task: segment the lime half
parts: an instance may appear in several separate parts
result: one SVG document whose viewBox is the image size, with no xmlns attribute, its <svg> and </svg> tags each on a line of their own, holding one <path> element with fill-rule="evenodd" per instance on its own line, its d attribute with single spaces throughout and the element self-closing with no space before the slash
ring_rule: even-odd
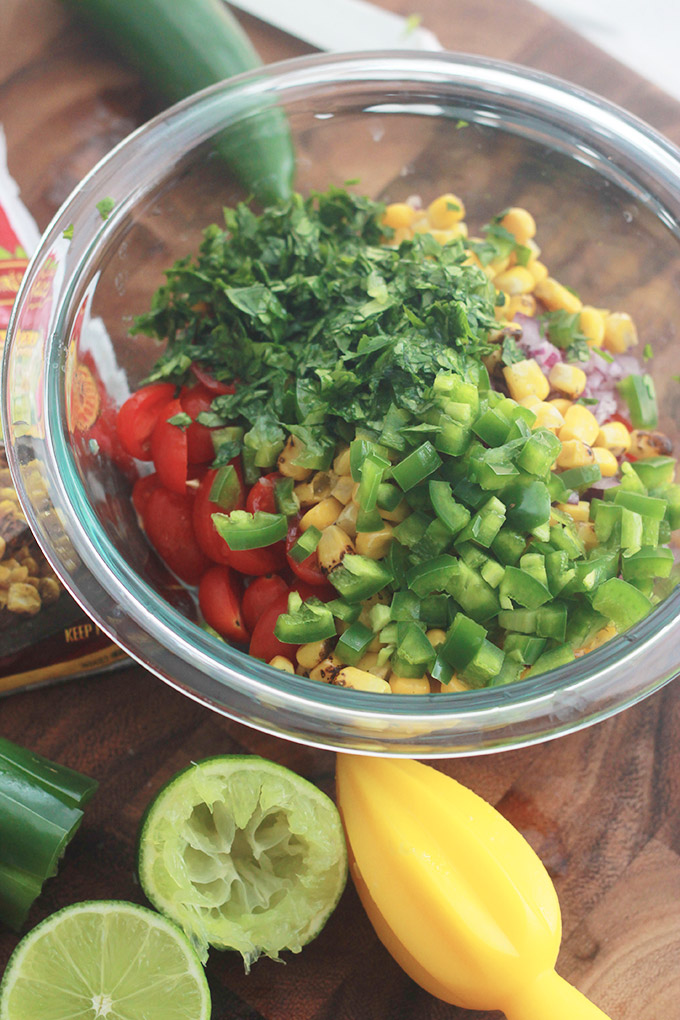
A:
<svg viewBox="0 0 680 1020">
<path fill-rule="evenodd" d="M 51 915 L 25 936 L 11 957 L 0 988 L 0 1020 L 209 1020 L 211 1011 L 209 990 L 201 964 L 184 934 L 172 923 L 149 909 L 127 902 L 104 901 L 78 903 Z"/>
<path fill-rule="evenodd" d="M 221 756 L 193 764 L 169 781 L 149 806 L 140 833 L 138 863 L 141 885 L 152 904 L 182 927 L 204 960 L 209 946 L 240 951 L 247 969 L 262 954 L 276 959 L 284 948 L 296 952 L 319 933 L 340 898 L 347 878 L 347 855 L 343 830 L 335 804 L 311 783 L 282 766 L 255 756 Z"/>
</svg>

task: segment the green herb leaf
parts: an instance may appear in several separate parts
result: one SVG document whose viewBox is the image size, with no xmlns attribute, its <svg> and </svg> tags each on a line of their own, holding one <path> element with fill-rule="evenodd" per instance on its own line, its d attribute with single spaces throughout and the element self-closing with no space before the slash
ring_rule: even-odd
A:
<svg viewBox="0 0 680 1020">
<path fill-rule="evenodd" d="M 102 219 L 103 220 L 107 220 L 116 204 L 113 198 L 107 197 L 96 203 L 96 207 Z"/>
</svg>

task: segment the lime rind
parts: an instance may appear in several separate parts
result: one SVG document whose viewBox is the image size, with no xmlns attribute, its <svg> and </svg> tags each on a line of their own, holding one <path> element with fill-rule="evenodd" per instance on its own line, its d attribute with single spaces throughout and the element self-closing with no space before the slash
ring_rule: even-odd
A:
<svg viewBox="0 0 680 1020">
<path fill-rule="evenodd" d="M 347 854 L 340 817 L 333 802 L 315 786 L 284 767 L 255 756 L 219 756 L 189 766 L 162 789 L 148 809 L 140 833 L 138 864 L 141 885 L 152 904 L 182 927 L 205 962 L 209 946 L 240 951 L 247 969 L 261 954 L 277 959 L 283 950 L 297 952 L 320 932 L 339 900 L 347 879 Z"/>
<path fill-rule="evenodd" d="M 23 938 L 11 957 L 0 985 L 0 1020 L 91 1020 L 96 1017 L 118 1020 L 210 1020 L 211 1008 L 209 988 L 202 966 L 186 935 L 171 921 L 145 907 L 124 901 L 89 901 L 75 904 L 50 915 Z"/>
</svg>

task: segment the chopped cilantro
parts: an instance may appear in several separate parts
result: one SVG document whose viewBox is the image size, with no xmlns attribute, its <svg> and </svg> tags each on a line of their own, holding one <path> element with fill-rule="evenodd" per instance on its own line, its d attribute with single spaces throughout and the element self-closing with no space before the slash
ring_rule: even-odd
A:
<svg viewBox="0 0 680 1020">
<path fill-rule="evenodd" d="M 650 360 L 653 356 L 653 352 L 651 344 L 646 343 L 643 352 L 643 359 L 645 362 Z"/>
<path fill-rule="evenodd" d="M 96 207 L 102 219 L 103 220 L 107 220 L 116 204 L 113 198 L 107 197 L 96 203 Z"/>
<path fill-rule="evenodd" d="M 192 419 L 186 412 L 181 412 L 167 419 L 168 424 L 184 429 L 189 427 L 192 423 Z"/>
<path fill-rule="evenodd" d="M 74 226 L 71 222 L 65 229 L 62 234 L 62 237 L 67 240 L 72 240 L 74 231 Z"/>
<path fill-rule="evenodd" d="M 526 354 L 519 348 L 516 339 L 512 336 L 508 335 L 503 338 L 501 360 L 504 365 L 509 365 L 519 362 L 526 360 Z"/>
<path fill-rule="evenodd" d="M 501 225 L 502 213 L 481 229 L 485 239 L 479 241 L 472 239 L 468 241 L 468 246 L 477 256 L 484 267 L 494 260 L 506 258 L 514 253 L 519 265 L 526 266 L 531 256 L 531 249 L 526 246 L 519 244 L 513 234 Z"/>
</svg>

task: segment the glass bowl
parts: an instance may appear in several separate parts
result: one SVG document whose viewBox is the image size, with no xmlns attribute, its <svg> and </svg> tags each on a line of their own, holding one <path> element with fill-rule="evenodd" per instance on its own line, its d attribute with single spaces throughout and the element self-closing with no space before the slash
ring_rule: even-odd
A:
<svg viewBox="0 0 680 1020">
<path fill-rule="evenodd" d="M 308 744 L 367 753 L 425 757 L 467 755 L 543 741 L 605 718 L 648 695 L 680 672 L 680 593 L 676 590 L 639 625 L 568 666 L 505 687 L 445 695 L 378 695 L 352 691 L 281 673 L 221 642 L 196 624 L 192 596 L 170 580 L 141 535 L 130 502 L 130 481 L 112 458 L 111 424 L 116 409 L 144 377 L 160 352 L 157 344 L 129 336 L 131 317 L 146 310 L 166 267 L 198 246 L 202 229 L 262 181 L 242 183 L 215 150 L 229 131 L 235 168 L 257 174 L 258 157 L 248 140 L 286 113 L 296 153 L 295 187 L 304 193 L 355 179 L 356 189 L 389 202 L 454 190 L 464 198 L 473 230 L 511 203 L 530 208 L 539 224 L 538 242 L 552 274 L 598 306 L 627 311 L 635 318 L 643 343 L 651 342 L 663 431 L 676 440 L 680 417 L 676 329 L 680 319 L 679 262 L 680 152 L 633 116 L 560 80 L 508 64 L 452 54 L 368 54 L 296 59 L 222 83 L 172 108 L 124 140 L 81 184 L 52 221 L 27 272 L 13 315 L 4 356 L 3 423 L 13 477 L 35 536 L 67 588 L 101 628 L 137 661 L 194 700 L 245 724 Z"/>
</svg>

